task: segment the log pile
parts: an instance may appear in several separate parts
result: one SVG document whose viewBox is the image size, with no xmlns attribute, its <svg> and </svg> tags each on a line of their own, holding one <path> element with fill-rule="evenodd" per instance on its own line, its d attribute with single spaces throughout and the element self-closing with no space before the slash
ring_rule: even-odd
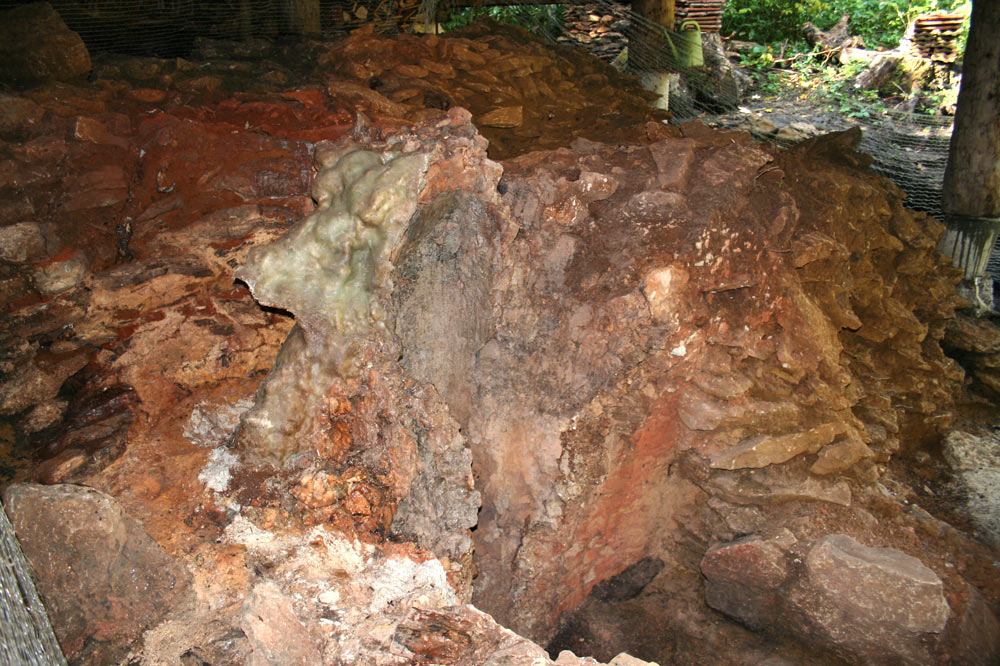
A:
<svg viewBox="0 0 1000 666">
<path fill-rule="evenodd" d="M 557 38 L 557 42 L 568 45 L 582 47 L 603 60 L 612 61 L 621 54 L 627 43 L 627 34 L 631 24 L 628 6 L 617 3 L 596 5 L 565 5 L 565 33 Z"/>
<path fill-rule="evenodd" d="M 718 32 L 721 28 L 722 16 L 725 5 L 725 0 L 677 0 L 675 12 L 677 26 L 688 20 L 693 20 L 697 22 L 702 32 Z"/>
<path fill-rule="evenodd" d="M 955 61 L 958 55 L 957 40 L 962 31 L 964 15 L 937 13 L 924 15 L 916 18 L 912 27 L 911 50 L 914 55 L 945 63 L 951 63 Z"/>
</svg>

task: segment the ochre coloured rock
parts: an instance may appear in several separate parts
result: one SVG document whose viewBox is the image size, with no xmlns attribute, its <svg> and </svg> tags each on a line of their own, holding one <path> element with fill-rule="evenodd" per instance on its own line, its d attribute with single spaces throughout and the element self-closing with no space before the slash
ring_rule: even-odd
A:
<svg viewBox="0 0 1000 666">
<path fill-rule="evenodd" d="M 45 241 L 40 226 L 35 222 L 26 221 L 0 228 L 0 260 L 12 263 L 23 263 L 31 259 L 36 259 L 44 253 L 45 247 Z"/>
<path fill-rule="evenodd" d="M 779 622 L 782 609 L 781 588 L 792 575 L 789 555 L 777 542 L 754 535 L 708 549 L 699 566 L 706 579 L 705 586 L 706 601 L 708 605 L 737 619 L 742 623 L 757 630 L 768 628 Z"/>
<path fill-rule="evenodd" d="M 764 467 L 771 464 L 781 463 L 803 453 L 816 453 L 845 430 L 841 423 L 829 423 L 798 433 L 776 436 L 759 435 L 739 443 L 737 446 L 727 449 L 712 457 L 711 466 L 715 468 L 732 469 L 751 467 Z"/>
<path fill-rule="evenodd" d="M 477 118 L 479 124 L 486 127 L 501 128 L 513 128 L 521 126 L 523 122 L 523 107 L 519 106 L 510 106 L 495 109 L 487 112 Z"/>
</svg>

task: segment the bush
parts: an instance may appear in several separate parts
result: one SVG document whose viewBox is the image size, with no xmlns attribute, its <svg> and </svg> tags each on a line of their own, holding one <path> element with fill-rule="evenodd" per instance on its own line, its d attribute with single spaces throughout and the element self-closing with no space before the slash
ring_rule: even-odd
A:
<svg viewBox="0 0 1000 666">
<path fill-rule="evenodd" d="M 502 22 L 520 26 L 531 30 L 539 26 L 543 26 L 551 30 L 551 26 L 563 26 L 563 19 L 564 5 L 554 5 L 517 5 L 478 7 L 464 7 L 453 10 L 446 21 L 442 22 L 442 28 L 446 31 L 465 26 L 482 17 L 487 17 Z"/>
<path fill-rule="evenodd" d="M 844 12 L 851 15 L 851 33 L 864 38 L 868 47 L 873 48 L 880 46 L 892 48 L 897 46 L 910 21 L 920 14 L 937 11 L 961 12 L 968 16 L 971 12 L 971 2 L 967 0 L 881 0 L 877 2 L 870 0 L 830 0 L 828 9 L 816 15 L 812 22 L 824 29 L 834 24 Z"/>
<path fill-rule="evenodd" d="M 797 42 L 802 40 L 801 25 L 826 10 L 829 3 L 822 0 L 728 0 L 724 11 L 722 27 L 723 34 L 731 34 L 736 38 L 760 43 Z"/>
<path fill-rule="evenodd" d="M 728 0 L 723 18 L 723 32 L 737 38 L 761 43 L 798 42 L 802 40 L 801 27 L 804 22 L 811 22 L 821 29 L 829 29 L 845 12 L 851 16 L 851 33 L 863 37 L 870 49 L 878 46 L 893 47 L 897 45 L 909 22 L 919 14 L 934 11 L 954 11 L 970 15 L 972 0 Z"/>
</svg>

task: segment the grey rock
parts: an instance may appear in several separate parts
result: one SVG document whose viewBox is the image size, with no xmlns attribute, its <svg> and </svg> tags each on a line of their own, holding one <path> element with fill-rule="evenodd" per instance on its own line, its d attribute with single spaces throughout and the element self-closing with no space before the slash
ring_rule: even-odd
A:
<svg viewBox="0 0 1000 666">
<path fill-rule="evenodd" d="M 64 651 L 71 663 L 115 663 L 144 630 L 166 616 L 174 606 L 184 600 L 190 584 L 190 575 L 148 535 L 139 522 L 125 513 L 115 499 L 92 488 L 68 485 L 44 486 L 15 483 L 4 492 L 4 503 L 21 546 L 36 575 L 39 591 L 47 606 L 54 630 Z"/>
<path fill-rule="evenodd" d="M 416 215 L 407 230 L 407 238 L 400 250 L 393 297 L 397 310 L 395 327 L 404 344 L 403 366 L 413 376 L 434 385 L 448 404 L 453 416 L 464 425 L 472 408 L 473 389 L 470 375 L 477 353 L 489 339 L 495 326 L 492 314 L 493 253 L 477 252 L 477 248 L 493 241 L 495 226 L 482 203 L 469 193 L 444 193 Z"/>
<path fill-rule="evenodd" d="M 778 132 L 779 128 L 770 118 L 754 114 L 748 117 L 741 125 L 746 127 L 748 131 L 757 136 L 771 136 Z"/>
<path fill-rule="evenodd" d="M 49 296 L 58 294 L 78 286 L 88 274 L 88 266 L 85 258 L 79 255 L 75 255 L 65 260 L 51 263 L 36 269 L 33 274 L 33 280 L 36 288 L 43 294 Z"/>
<path fill-rule="evenodd" d="M 399 653 L 411 652 L 410 663 L 448 663 L 457 666 L 541 666 L 552 663 L 541 647 L 501 626 L 488 615 L 468 604 L 433 610 L 412 608 L 397 626 L 392 637 L 392 647 Z M 587 664 L 595 662 L 582 660 L 570 662 L 565 660 L 559 663 Z"/>
<path fill-rule="evenodd" d="M 775 135 L 775 139 L 780 143 L 787 144 L 797 143 L 816 136 L 821 133 L 813 124 L 794 122 L 779 129 Z"/>
<path fill-rule="evenodd" d="M 976 434 L 956 430 L 947 434 L 944 441 L 943 453 L 953 472 L 954 484 L 965 499 L 965 510 L 974 523 L 980 536 L 994 547 L 1000 545 L 1000 514 L 996 509 L 1000 500 L 1000 433 L 995 431 Z"/>
<path fill-rule="evenodd" d="M 26 433 L 35 433 L 58 422 L 65 414 L 68 402 L 64 400 L 54 400 L 36 404 L 20 423 Z"/>
<path fill-rule="evenodd" d="M 22 263 L 39 257 L 45 253 L 45 242 L 39 225 L 35 222 L 21 222 L 0 228 L 0 261 L 15 263 Z"/>
<path fill-rule="evenodd" d="M 16 414 L 35 405 L 50 402 L 56 398 L 59 389 L 67 379 L 87 364 L 86 354 L 76 354 L 57 363 L 43 368 L 31 353 L 20 357 L 14 369 L 0 383 L 0 414 Z"/>
<path fill-rule="evenodd" d="M 701 563 L 707 604 L 754 630 L 774 635 L 791 635 L 806 644 L 830 650 L 851 663 L 884 665 L 933 663 L 929 645 L 956 640 L 954 631 L 942 636 L 952 612 L 944 596 L 944 585 L 937 575 L 917 559 L 893 548 L 870 548 L 843 534 L 828 535 L 814 542 L 804 558 L 788 530 L 769 538 L 753 535 L 708 549 Z M 967 637 L 978 628 L 994 626 L 995 618 L 974 607 L 966 623 L 971 630 L 959 633 Z"/>
<path fill-rule="evenodd" d="M 762 505 L 775 504 L 790 501 L 811 501 L 826 502 L 849 507 L 853 499 L 849 484 L 843 479 L 834 480 L 816 477 L 798 478 L 787 470 L 774 466 L 760 469 L 727 471 L 716 472 L 703 486 L 706 491 L 730 503 L 741 505 Z"/>
<path fill-rule="evenodd" d="M 755 534 L 709 549 L 701 561 L 701 569 L 706 578 L 705 593 L 708 605 L 738 620 L 750 628 L 761 630 L 778 623 L 783 603 L 780 593 L 780 588 L 790 576 L 788 558 L 784 550 L 775 542 Z"/>
<path fill-rule="evenodd" d="M 319 652 L 303 625 L 296 615 L 290 599 L 284 595 L 274 582 L 264 581 L 257 585 L 244 603 L 241 627 L 248 638 L 252 647 L 249 663 L 253 666 L 305 666 L 322 663 Z"/>
<path fill-rule="evenodd" d="M 839 604 L 855 612 L 855 617 L 866 616 L 873 620 L 915 632 L 942 632 L 951 612 L 943 595 L 943 584 L 936 574 L 917 559 L 898 550 L 890 548 L 872 548 L 863 546 L 849 536 L 836 534 L 824 537 L 814 544 L 806 559 L 809 580 L 820 592 L 838 600 Z"/>
<path fill-rule="evenodd" d="M 789 606 L 795 619 L 790 629 L 802 639 L 823 643 L 850 660 L 867 664 L 926 664 L 932 661 L 921 634 L 936 634 L 943 631 L 951 612 L 943 593 L 943 584 L 936 574 L 915 558 L 895 549 L 865 547 L 847 535 L 833 534 L 816 541 L 805 558 L 806 573 L 788 595 Z"/>
<path fill-rule="evenodd" d="M 979 592 L 970 585 L 966 585 L 963 607 L 957 614 L 953 627 L 949 628 L 948 650 L 954 657 L 954 663 L 963 664 L 970 666 L 989 666 L 1000 663 L 1000 624 Z"/>
</svg>

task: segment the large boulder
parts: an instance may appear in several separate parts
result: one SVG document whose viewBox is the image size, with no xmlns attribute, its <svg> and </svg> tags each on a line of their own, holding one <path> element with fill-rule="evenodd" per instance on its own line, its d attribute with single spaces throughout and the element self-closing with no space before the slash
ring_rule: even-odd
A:
<svg viewBox="0 0 1000 666">
<path fill-rule="evenodd" d="M 64 652 L 73 663 L 111 663 L 121 657 L 143 630 L 164 618 L 187 595 L 190 577 L 186 569 L 163 550 L 146 532 L 141 524 L 126 513 L 115 499 L 95 489 L 70 485 L 43 486 L 15 483 L 4 491 L 4 503 L 21 546 L 35 573 L 40 594 L 45 602 L 57 637 Z"/>
<path fill-rule="evenodd" d="M 711 547 L 702 560 L 706 603 L 750 628 L 774 636 L 793 636 L 806 644 L 824 647 L 850 663 L 880 665 L 936 663 L 936 655 L 959 646 L 978 646 L 972 651 L 961 648 L 956 651 L 980 655 L 970 663 L 988 663 L 997 656 L 998 623 L 973 590 L 962 595 L 961 618 L 957 617 L 945 596 L 943 579 L 918 559 L 895 548 L 869 547 L 844 534 L 830 534 L 802 546 L 787 533 L 768 537 L 753 535 Z"/>
<path fill-rule="evenodd" d="M 68 81 L 85 76 L 91 69 L 90 55 L 83 41 L 78 34 L 70 30 L 48 2 L 37 2 L 12 9 L 0 14 L 0 80 L 19 87 L 49 80 Z"/>
<path fill-rule="evenodd" d="M 813 543 L 805 559 L 806 574 L 789 593 L 790 608 L 800 612 L 803 622 L 794 628 L 806 639 L 814 638 L 853 658 L 859 664 L 926 664 L 932 659 L 922 639 L 928 634 L 941 634 L 951 614 L 941 579 L 917 559 L 896 549 L 867 547 L 844 535 L 829 535 Z"/>
</svg>

